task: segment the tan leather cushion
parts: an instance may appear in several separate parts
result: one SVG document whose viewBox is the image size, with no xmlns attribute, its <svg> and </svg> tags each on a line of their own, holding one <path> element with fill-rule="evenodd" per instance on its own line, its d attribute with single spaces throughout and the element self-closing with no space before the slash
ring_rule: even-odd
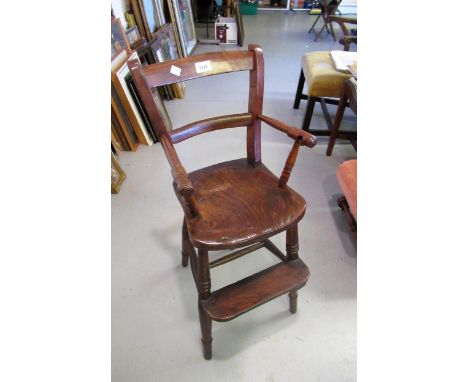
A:
<svg viewBox="0 0 468 382">
<path fill-rule="evenodd" d="M 308 91 L 307 92 L 307 96 L 322 97 L 340 97 L 343 84 L 344 81 L 351 77 L 351 74 L 339 72 L 335 68 L 331 58 L 329 51 L 318 51 L 304 54 L 302 58 L 302 66 Z"/>
<path fill-rule="evenodd" d="M 337 179 L 350 208 L 352 214 L 357 222 L 357 160 L 348 160 L 340 165 L 337 170 Z"/>
</svg>

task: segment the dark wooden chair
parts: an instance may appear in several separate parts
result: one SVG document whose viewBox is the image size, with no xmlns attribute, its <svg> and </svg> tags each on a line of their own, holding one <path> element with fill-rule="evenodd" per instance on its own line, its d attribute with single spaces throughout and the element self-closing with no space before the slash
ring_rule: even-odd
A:
<svg viewBox="0 0 468 382">
<path fill-rule="evenodd" d="M 182 230 L 182 265 L 187 266 L 189 260 L 198 292 L 198 305 L 205 359 L 212 359 L 211 336 L 212 321 L 228 321 L 281 295 L 288 293 L 291 313 L 295 313 L 297 308 L 297 290 L 305 285 L 309 276 L 309 269 L 298 256 L 298 223 L 305 214 L 306 201 L 287 185 L 300 146 L 313 147 L 316 143 L 315 137 L 308 133 L 262 114 L 264 79 L 264 65 L 262 48 L 250 44 L 248 50 L 208 53 L 143 67 L 136 61 L 130 62 L 130 68 L 148 114 L 151 124 L 161 143 L 172 170 L 174 190 L 185 214 Z M 170 122 L 163 104 L 158 98 L 153 98 L 152 88 L 207 76 L 250 70 L 248 113 L 227 115 L 195 122 L 171 131 Z M 247 152 L 246 158 L 221 163 L 189 173 L 183 167 L 174 148 L 175 144 L 200 134 L 217 130 L 246 126 Z M 266 248 L 281 260 L 278 264 L 218 290 L 211 292 L 210 269 L 238 258 L 262 247 Z M 295 141 L 279 179 L 261 163 L 261 121 L 286 134 Z M 268 238 L 286 230 L 286 256 Z M 227 249 L 236 251 L 210 262 L 208 252 Z"/>
<path fill-rule="evenodd" d="M 335 42 L 336 39 L 333 28 L 329 19 L 329 16 L 335 15 L 340 4 L 342 0 L 321 0 L 319 5 L 321 12 L 318 14 L 316 19 L 309 30 L 309 33 L 314 32 L 316 36 L 314 41 L 317 41 L 324 29 L 331 33 Z M 323 20 L 323 25 L 319 31 L 320 32 L 316 32 L 314 28 L 320 18 L 324 19 Z"/>
<path fill-rule="evenodd" d="M 333 22 L 338 24 L 342 31 L 343 35 L 339 42 L 343 45 L 345 51 L 349 51 L 351 43 L 357 44 L 357 28 L 350 28 L 349 25 L 357 25 L 357 18 L 355 17 L 346 16 L 330 15 L 326 19 L 331 26 Z"/>
</svg>

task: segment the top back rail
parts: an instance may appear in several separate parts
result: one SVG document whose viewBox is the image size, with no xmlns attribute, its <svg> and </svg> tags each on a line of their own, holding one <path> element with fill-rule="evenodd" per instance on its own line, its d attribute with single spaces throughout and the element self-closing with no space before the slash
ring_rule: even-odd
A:
<svg viewBox="0 0 468 382">
<path fill-rule="evenodd" d="M 253 70 L 254 66 L 253 51 L 232 51 L 230 52 L 222 52 L 208 53 L 187 57 L 183 59 L 173 60 L 143 67 L 142 70 L 148 84 L 152 88 L 213 75 L 239 71 Z"/>
</svg>

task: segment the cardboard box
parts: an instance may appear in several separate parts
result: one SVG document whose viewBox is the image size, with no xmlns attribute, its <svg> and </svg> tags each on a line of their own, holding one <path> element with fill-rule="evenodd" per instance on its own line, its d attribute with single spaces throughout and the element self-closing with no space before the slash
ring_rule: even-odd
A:
<svg viewBox="0 0 468 382">
<path fill-rule="evenodd" d="M 221 17 L 216 20 L 215 25 L 215 37 L 217 41 L 218 39 L 220 44 L 237 44 L 237 26 L 236 21 L 234 17 Z"/>
</svg>

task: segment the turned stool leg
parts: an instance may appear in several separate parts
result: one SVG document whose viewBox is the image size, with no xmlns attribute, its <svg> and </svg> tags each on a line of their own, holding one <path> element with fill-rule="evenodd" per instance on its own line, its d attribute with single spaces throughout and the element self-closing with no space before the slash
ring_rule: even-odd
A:
<svg viewBox="0 0 468 382">
<path fill-rule="evenodd" d="M 184 220 L 182 228 L 182 264 L 185 268 L 188 264 L 188 262 L 191 248 L 190 250 L 191 245 L 189 237 L 185 218 L 184 219 Z"/>
<path fill-rule="evenodd" d="M 210 360 L 212 357 L 212 338 L 211 334 L 212 328 L 212 321 L 201 305 L 201 302 L 211 296 L 211 285 L 208 252 L 207 250 L 199 249 L 198 252 L 198 273 L 199 295 L 199 316 L 202 335 L 203 352 L 205 360 Z"/>
<path fill-rule="evenodd" d="M 298 239 L 298 228 L 297 224 L 289 228 L 286 232 L 286 249 L 288 261 L 294 260 L 298 258 L 298 252 L 299 248 Z M 298 295 L 297 290 L 290 290 L 288 294 L 289 298 L 290 306 L 290 312 L 293 314 L 297 312 L 297 297 Z"/>
</svg>

